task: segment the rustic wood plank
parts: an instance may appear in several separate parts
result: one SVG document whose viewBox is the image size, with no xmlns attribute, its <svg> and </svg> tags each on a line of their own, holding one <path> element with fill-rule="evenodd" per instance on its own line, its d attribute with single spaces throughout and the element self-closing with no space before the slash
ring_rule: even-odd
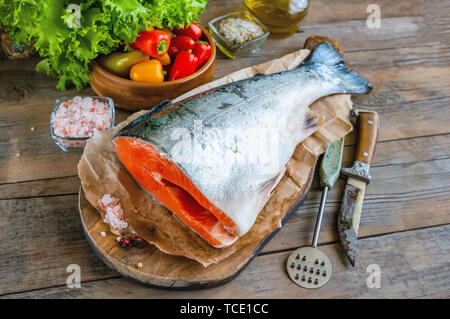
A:
<svg viewBox="0 0 450 319">
<path fill-rule="evenodd" d="M 387 141 L 378 143 L 372 167 L 377 167 L 389 165 L 393 165 L 408 164 L 450 158 L 450 133 L 442 135 L 419 137 L 408 139 Z M 353 154 L 353 148 L 351 152 L 346 151 L 345 153 L 344 164 L 349 164 Z M 346 150 L 353 147 L 348 146 Z"/>
<path fill-rule="evenodd" d="M 310 1 L 309 12 L 303 23 L 318 22 L 343 21 L 361 19 L 366 19 L 368 15 L 367 10 L 367 6 L 372 2 L 356 0 L 341 2 L 325 0 Z M 434 0 L 402 0 L 393 2 L 388 0 L 380 0 L 376 2 L 380 6 L 383 18 L 403 16 L 417 16 L 423 14 L 423 8 L 428 5 L 432 5 Z M 208 3 L 205 13 L 201 16 L 202 20 L 206 22 L 218 16 L 244 7 L 243 1 L 239 0 L 213 0 Z"/>
<path fill-rule="evenodd" d="M 413 298 L 416 299 L 449 299 L 450 297 L 450 291 L 444 291 L 440 292 L 429 294 L 424 295 L 416 297 Z"/>
<path fill-rule="evenodd" d="M 87 274 L 84 280 L 102 278 L 112 275 L 87 246 L 82 235 L 76 209 L 76 196 L 69 195 L 11 200 L 0 200 L 0 241 L 7 243 L 0 253 L 0 292 L 14 292 L 64 284 L 66 266 L 71 263 L 79 263 Z M 450 158 L 416 163 L 397 164 L 373 168 L 375 179 L 368 187 L 359 235 L 365 237 L 405 230 L 450 223 Z M 300 211 L 280 231 L 263 251 L 266 253 L 310 244 L 315 216 L 318 209 L 319 192 L 317 184 Z M 325 213 L 320 240 L 321 244 L 337 240 L 335 223 L 342 189 L 344 181 L 340 181 L 330 193 Z M 39 268 L 39 277 L 35 277 L 33 270 Z M 24 269 L 16 272 L 11 276 L 11 269 Z M 28 264 L 32 271 L 28 273 L 25 268 Z M 9 238 L 18 238 L 19 245 L 14 241 Z"/>
<path fill-rule="evenodd" d="M 18 183 L 0 184 L 0 199 L 20 199 L 34 197 L 52 196 L 57 195 L 77 194 L 80 186 L 79 178 L 75 176 L 64 177 L 23 182 Z"/>
<path fill-rule="evenodd" d="M 122 278 L 82 283 L 81 289 L 69 289 L 65 286 L 10 295 L 4 298 L 149 298 L 291 298 L 413 298 L 431 295 L 445 296 L 450 289 L 450 255 L 448 242 L 450 229 L 450 225 L 410 231 L 358 240 L 358 260 L 355 268 L 347 265 L 344 259 L 342 250 L 337 243 L 319 247 L 330 257 L 333 267 L 333 274 L 325 289 L 312 290 L 302 289 L 290 281 L 286 273 L 285 263 L 290 251 L 257 257 L 247 270 L 234 280 L 224 286 L 198 291 L 172 291 L 152 289 L 144 287 Z M 379 265 L 381 272 L 381 288 L 367 288 L 368 274 L 365 267 L 372 264 Z"/>
<path fill-rule="evenodd" d="M 92 253 L 84 237 L 80 224 L 76 195 L 57 196 L 12 200 L 0 200 L 0 236 L 2 240 L 2 248 L 0 262 L 0 295 L 12 291 L 33 289 L 37 287 L 50 286 L 56 283 L 63 284 L 66 279 L 66 267 L 70 264 L 78 264 L 83 272 L 83 280 L 90 280 L 102 278 L 110 278 L 115 274 Z"/>
</svg>

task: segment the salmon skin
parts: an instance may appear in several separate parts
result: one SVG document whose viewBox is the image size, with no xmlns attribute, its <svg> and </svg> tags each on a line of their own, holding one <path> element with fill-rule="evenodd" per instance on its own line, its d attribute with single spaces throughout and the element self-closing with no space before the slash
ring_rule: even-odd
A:
<svg viewBox="0 0 450 319">
<path fill-rule="evenodd" d="M 368 81 L 347 66 L 333 44 L 323 41 L 296 70 L 269 75 L 257 75 L 251 78 L 228 84 L 173 105 L 169 101 L 165 101 L 129 124 L 113 138 L 114 147 L 121 162 L 137 182 L 190 228 L 214 247 L 224 247 L 230 245 L 250 229 L 269 198 L 270 194 L 284 174 L 285 168 L 297 145 L 316 130 L 320 122 L 318 115 L 309 110 L 309 105 L 321 97 L 339 93 L 369 93 L 372 88 Z"/>
</svg>

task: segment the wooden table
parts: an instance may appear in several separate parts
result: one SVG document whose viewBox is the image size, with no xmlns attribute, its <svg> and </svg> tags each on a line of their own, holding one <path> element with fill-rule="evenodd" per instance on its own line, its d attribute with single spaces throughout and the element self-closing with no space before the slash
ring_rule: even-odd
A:
<svg viewBox="0 0 450 319">
<path fill-rule="evenodd" d="M 215 74 L 217 78 L 241 68 L 275 58 L 301 48 L 307 36 L 319 34 L 334 38 L 343 44 L 346 59 L 362 74 L 370 79 L 375 88 L 371 95 L 354 98 L 355 108 L 375 110 L 380 114 L 382 125 L 373 167 L 374 181 L 368 186 L 359 233 L 357 268 L 352 268 L 345 260 L 337 238 L 336 221 L 344 182 L 340 181 L 329 195 L 319 245 L 331 258 L 334 268 L 333 276 L 326 288 L 311 291 L 300 288 L 291 282 L 284 269 L 287 257 L 293 249 L 310 243 L 321 191 L 316 181 L 305 203 L 298 212 L 242 274 L 230 283 L 212 289 L 187 292 L 165 291 L 144 287 L 122 278 L 102 263 L 90 249 L 81 231 L 77 205 L 78 180 L 76 166 L 81 154 L 60 152 L 49 135 L 49 117 L 55 99 L 62 95 L 92 94 L 91 90 L 59 92 L 55 89 L 56 80 L 32 71 L 39 58 L 11 62 L 2 56 L 0 65 L 0 294 L 7 298 L 39 297 L 70 298 L 109 297 L 178 298 L 214 297 L 227 298 L 308 298 L 320 297 L 385 298 L 404 298 L 450 297 L 450 31 L 450 2 L 433 0 L 378 0 L 382 16 L 381 29 L 369 29 L 366 25 L 368 1 L 312 0 L 310 12 L 300 31 L 289 38 L 280 40 L 270 39 L 258 53 L 233 61 L 219 55 Z M 241 6 L 243 1 L 212 0 L 201 18 L 203 25 L 212 18 Z M 81 268 L 82 283 L 80 289 L 66 288 L 66 266 L 77 263 Z M 373 263 L 381 267 L 381 288 L 368 289 L 366 268 Z M 347 137 L 344 164 L 350 166 L 354 143 L 354 136 Z M 124 119 L 128 114 L 119 110 L 118 119 Z"/>
</svg>

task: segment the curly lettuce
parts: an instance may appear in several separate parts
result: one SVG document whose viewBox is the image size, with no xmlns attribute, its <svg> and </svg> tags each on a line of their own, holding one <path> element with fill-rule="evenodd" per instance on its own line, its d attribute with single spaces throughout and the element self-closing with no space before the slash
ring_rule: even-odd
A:
<svg viewBox="0 0 450 319">
<path fill-rule="evenodd" d="M 34 42 L 35 47 L 43 59 L 36 67 L 37 70 L 59 78 L 57 89 L 64 90 L 72 83 L 78 90 L 89 83 L 89 63 L 100 54 L 107 54 L 117 50 L 124 45 L 134 42 L 139 32 L 149 26 L 164 27 L 182 26 L 191 21 L 198 21 L 198 17 L 203 11 L 208 0 L 87 0 L 83 1 L 75 0 L 0 0 L 0 23 L 13 37 L 14 42 L 21 45 Z"/>
</svg>

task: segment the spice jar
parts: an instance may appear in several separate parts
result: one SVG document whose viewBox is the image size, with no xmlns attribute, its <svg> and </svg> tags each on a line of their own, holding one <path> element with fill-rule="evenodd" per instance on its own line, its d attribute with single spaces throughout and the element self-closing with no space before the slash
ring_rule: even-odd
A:
<svg viewBox="0 0 450 319">
<path fill-rule="evenodd" d="M 237 57 L 241 57 L 257 51 L 263 44 L 269 35 L 269 33 L 263 24 L 255 17 L 246 11 L 240 11 L 227 14 L 214 19 L 209 22 L 209 26 L 211 34 L 215 41 L 218 48 L 227 56 L 233 59 Z"/>
</svg>

